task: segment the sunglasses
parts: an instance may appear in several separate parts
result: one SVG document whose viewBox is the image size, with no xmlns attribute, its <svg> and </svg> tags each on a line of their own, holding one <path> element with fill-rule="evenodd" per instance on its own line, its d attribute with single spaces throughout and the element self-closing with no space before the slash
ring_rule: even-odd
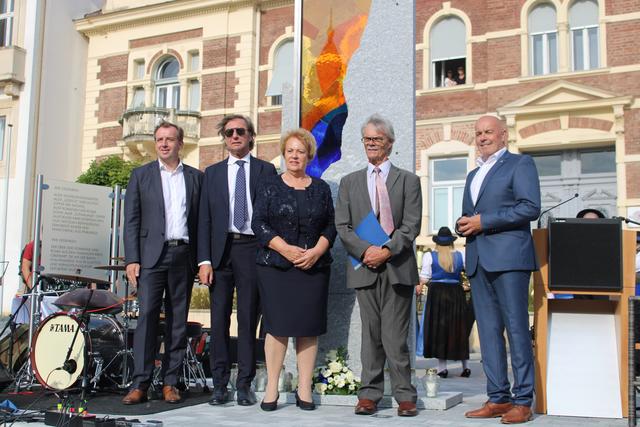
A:
<svg viewBox="0 0 640 427">
<path fill-rule="evenodd" d="M 235 131 L 239 137 L 246 135 L 247 129 L 243 128 L 229 128 L 224 130 L 223 134 L 228 138 L 232 137 Z"/>
</svg>

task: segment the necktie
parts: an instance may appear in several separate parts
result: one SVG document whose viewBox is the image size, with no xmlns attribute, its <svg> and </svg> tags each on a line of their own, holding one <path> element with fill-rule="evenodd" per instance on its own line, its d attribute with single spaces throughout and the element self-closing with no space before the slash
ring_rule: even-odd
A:
<svg viewBox="0 0 640 427">
<path fill-rule="evenodd" d="M 381 170 L 376 167 L 374 170 L 375 174 L 376 202 L 376 212 L 379 218 L 379 221 L 384 231 L 389 235 L 391 235 L 394 229 L 394 224 L 389 197 L 386 186 L 381 174 Z"/>
<path fill-rule="evenodd" d="M 238 230 L 242 231 L 246 224 L 248 216 L 246 188 L 246 178 L 244 166 L 245 160 L 239 160 L 235 162 L 239 168 L 237 172 L 236 179 L 234 205 L 234 211 L 233 224 Z"/>
</svg>

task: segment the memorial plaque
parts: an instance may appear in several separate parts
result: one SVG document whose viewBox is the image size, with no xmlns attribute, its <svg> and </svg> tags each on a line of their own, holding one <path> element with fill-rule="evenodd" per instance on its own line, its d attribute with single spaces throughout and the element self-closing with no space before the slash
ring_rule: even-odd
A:
<svg viewBox="0 0 640 427">
<path fill-rule="evenodd" d="M 109 279 L 107 272 L 93 268 L 98 265 L 108 264 L 110 254 L 109 249 L 111 222 L 112 200 L 110 196 L 112 189 L 107 187 L 52 180 L 46 182 L 50 187 L 43 192 L 42 228 L 42 253 L 41 262 L 43 275 L 58 275 L 78 277 L 104 281 Z"/>
</svg>

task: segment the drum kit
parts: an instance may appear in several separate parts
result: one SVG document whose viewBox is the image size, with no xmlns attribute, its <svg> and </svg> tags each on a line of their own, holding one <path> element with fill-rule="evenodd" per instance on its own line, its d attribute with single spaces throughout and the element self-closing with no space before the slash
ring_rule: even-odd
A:
<svg viewBox="0 0 640 427">
<path fill-rule="evenodd" d="M 107 290 L 91 288 L 109 286 L 108 281 L 71 275 L 40 276 L 40 289 L 23 297 L 33 297 L 40 301 L 44 295 L 58 295 L 53 304 L 61 310 L 46 317 L 33 327 L 35 332 L 29 347 L 29 358 L 17 374 L 15 379 L 16 391 L 31 387 L 36 379 L 45 388 L 59 391 L 70 389 L 81 381 L 83 394 L 90 387 L 94 390 L 105 387 L 127 388 L 130 384 L 133 358 L 128 339 L 130 318 L 129 313 L 126 309 L 121 322 L 116 316 L 123 311 L 123 305 L 127 305 L 128 301 Z M 126 266 L 115 264 L 95 267 L 99 270 L 124 271 Z M 40 319 L 40 313 L 31 318 Z M 41 309 L 39 302 L 35 310 Z M 128 295 L 128 284 L 125 280 L 127 291 Z"/>
<path fill-rule="evenodd" d="M 23 296 L 59 295 L 53 303 L 61 310 L 46 317 L 33 327 L 34 332 L 26 361 L 15 376 L 15 390 L 29 389 L 37 382 L 47 389 L 58 391 L 70 391 L 80 386 L 84 400 L 86 393 L 101 390 L 125 390 L 132 384 L 133 359 L 132 344 L 133 331 L 132 324 L 138 317 L 139 305 L 136 297 L 129 295 L 129 283 L 124 277 L 124 299 L 109 290 L 92 289 L 94 283 L 98 286 L 109 285 L 110 282 L 76 276 L 41 276 L 41 290 Z M 182 379 L 187 390 L 192 383 L 203 390 L 208 391 L 204 371 L 196 353 L 196 346 L 206 335 L 202 333 L 201 323 L 188 322 L 187 337 L 189 342 L 183 364 Z M 98 270 L 124 272 L 126 267 L 122 264 L 95 266 Z M 157 363 L 152 386 L 160 386 L 160 367 Z M 41 318 L 39 314 L 31 319 Z M 164 330 L 161 322 L 160 333 Z M 120 257 L 115 261 L 123 261 Z"/>
<path fill-rule="evenodd" d="M 125 389 L 130 386 L 133 361 L 130 338 L 130 323 L 133 312 L 129 308 L 131 297 L 120 298 L 111 291 L 90 288 L 108 286 L 108 281 L 71 275 L 40 276 L 40 290 L 23 296 L 36 298 L 53 294 L 58 296 L 52 303 L 61 310 L 46 317 L 35 326 L 28 359 L 15 377 L 16 391 L 33 386 L 35 380 L 46 388 L 58 391 L 69 390 L 80 383 L 83 392 L 107 388 Z M 101 270 L 124 272 L 125 266 L 121 264 L 94 267 Z M 128 295 L 128 283 L 125 279 L 125 295 Z"/>
</svg>

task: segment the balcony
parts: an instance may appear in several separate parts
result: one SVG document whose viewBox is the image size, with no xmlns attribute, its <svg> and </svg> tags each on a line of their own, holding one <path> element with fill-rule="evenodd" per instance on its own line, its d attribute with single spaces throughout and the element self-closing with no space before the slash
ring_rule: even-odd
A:
<svg viewBox="0 0 640 427">
<path fill-rule="evenodd" d="M 0 88 L 4 88 L 4 93 L 9 96 L 18 96 L 21 84 L 25 82 L 25 61 L 26 51 L 20 47 L 14 46 L 0 47 Z"/>
<path fill-rule="evenodd" d="M 200 113 L 193 111 L 182 111 L 171 109 L 153 107 L 149 108 L 132 108 L 125 111 L 120 121 L 123 128 L 122 144 L 129 152 L 129 157 L 142 160 L 155 158 L 154 137 L 153 133 L 156 126 L 163 121 L 167 121 L 175 124 L 184 129 L 184 145 L 183 149 L 185 154 L 196 149 L 200 135 Z"/>
</svg>

